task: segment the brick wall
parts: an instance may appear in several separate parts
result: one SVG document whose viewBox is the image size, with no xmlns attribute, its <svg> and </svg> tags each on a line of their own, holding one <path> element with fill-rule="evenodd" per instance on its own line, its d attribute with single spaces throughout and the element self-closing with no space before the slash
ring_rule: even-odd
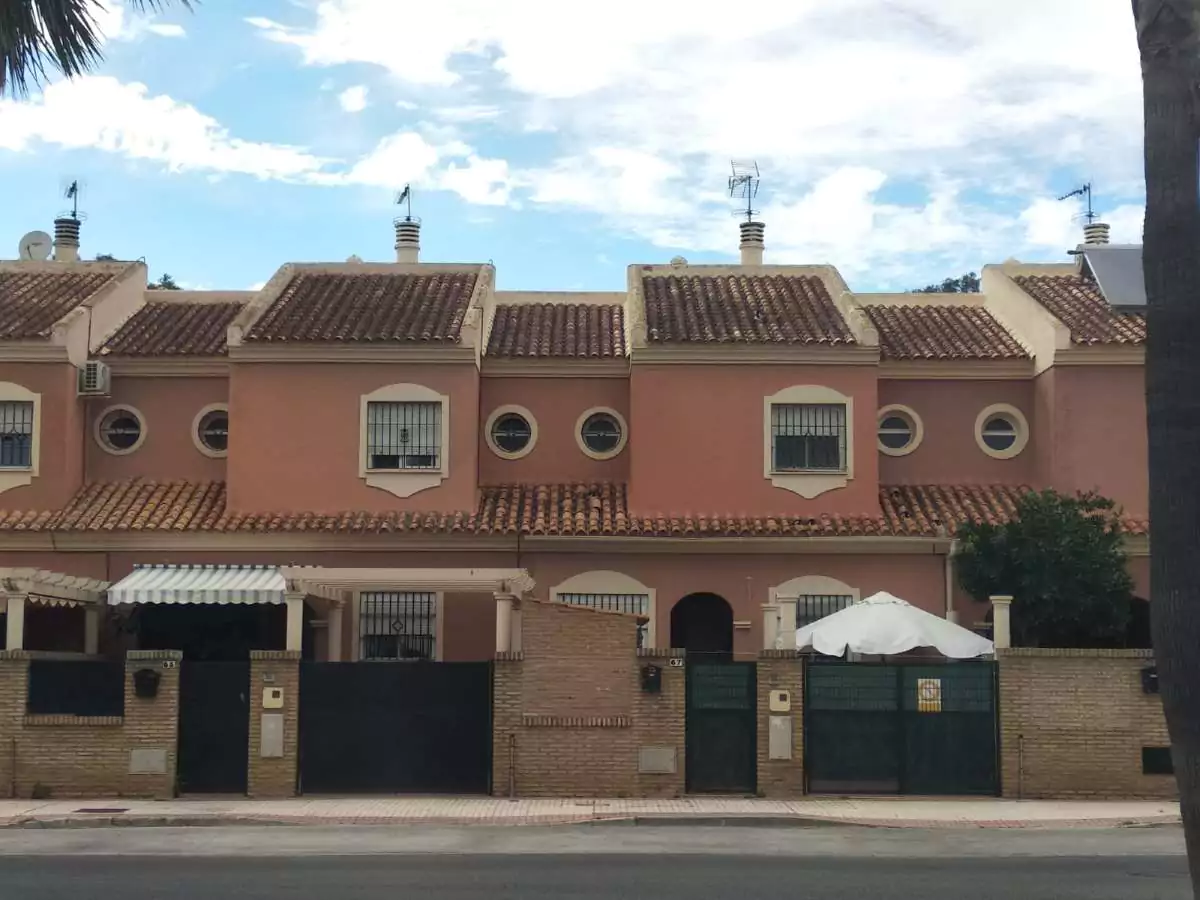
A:
<svg viewBox="0 0 1200 900">
<path fill-rule="evenodd" d="M 668 666 L 669 651 L 637 651 L 635 617 L 526 599 L 522 605 L 522 653 L 502 655 L 495 663 L 493 726 L 493 792 L 499 795 L 596 797 L 678 796 L 683 790 L 684 732 L 684 670 Z M 662 672 L 662 690 L 655 695 L 641 691 L 641 667 L 658 664 Z M 645 750 L 660 764 L 674 755 L 674 772 L 638 771 Z"/>
<path fill-rule="evenodd" d="M 249 722 L 248 796 L 255 798 L 272 798 L 295 796 L 297 777 L 299 698 L 299 663 L 301 654 L 297 651 L 251 651 Z M 283 732 L 283 756 L 264 757 L 262 736 L 264 716 L 282 716 Z M 263 694 L 269 688 L 280 688 L 283 693 L 283 709 L 264 709 Z"/>
<path fill-rule="evenodd" d="M 134 651 L 126 655 L 124 717 L 29 716 L 24 714 L 30 653 L 19 651 L 0 652 L 0 796 L 103 797 L 145 797 L 166 798 L 174 796 L 178 713 L 179 652 L 171 651 Z M 162 674 L 157 696 L 149 700 L 135 697 L 132 674 L 142 668 L 153 668 Z"/>
<path fill-rule="evenodd" d="M 803 750 L 804 723 L 803 718 L 803 660 L 798 652 L 793 650 L 763 650 L 760 654 L 757 666 L 757 774 L 758 792 L 761 796 L 784 798 L 798 796 L 804 793 Z M 772 720 L 780 721 L 791 734 L 791 754 L 789 759 L 770 759 L 770 729 Z M 769 699 L 772 691 L 787 690 L 790 694 L 791 708 L 789 713 L 772 713 L 769 708 Z"/>
<path fill-rule="evenodd" d="M 1174 798 L 1177 794 L 1173 776 L 1142 775 L 1142 748 L 1170 746 L 1159 696 L 1142 692 L 1141 670 L 1153 664 L 1152 652 L 1135 650 L 1062 650 L 1021 648 L 999 652 L 1002 786 L 1005 797 L 1042 798 Z"/>
</svg>

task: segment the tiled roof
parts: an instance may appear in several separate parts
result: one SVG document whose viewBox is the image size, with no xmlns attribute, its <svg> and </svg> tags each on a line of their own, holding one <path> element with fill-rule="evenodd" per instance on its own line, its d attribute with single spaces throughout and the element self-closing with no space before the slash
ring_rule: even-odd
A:
<svg viewBox="0 0 1200 900">
<path fill-rule="evenodd" d="M 648 340 L 658 343 L 816 344 L 853 344 L 855 340 L 820 278 L 815 276 L 753 275 L 646 275 L 643 279 Z"/>
<path fill-rule="evenodd" d="M 270 307 L 254 323 L 244 339 L 250 341 L 325 343 L 355 342 L 372 343 L 458 343 L 459 334 L 478 275 L 473 272 L 436 272 L 428 274 L 341 274 L 300 272 L 293 277 Z"/>
<path fill-rule="evenodd" d="M 0 271 L 0 339 L 27 339 L 48 337 L 54 324 L 89 297 L 113 280 L 118 273 L 110 268 L 100 271 L 48 272 L 44 271 Z"/>
<path fill-rule="evenodd" d="M 0 532 L 203 532 L 248 533 L 313 532 L 348 534 L 387 533 L 597 536 L 662 537 L 738 537 L 935 536 L 965 520 L 1007 521 L 1027 486 L 925 486 L 881 487 L 881 515 L 807 517 L 681 514 L 630 515 L 625 484 L 508 485 L 484 487 L 477 510 L 439 513 L 385 512 L 227 514 L 225 485 L 221 482 L 188 483 L 133 480 L 88 485 L 61 512 L 0 512 Z M 1146 521 L 1129 519 L 1125 524 L 1130 533 L 1146 534 Z"/>
<path fill-rule="evenodd" d="M 151 301 L 142 307 L 107 340 L 100 351 L 100 355 L 128 357 L 171 356 L 218 356 L 227 353 L 226 339 L 227 328 L 243 307 L 240 303 L 194 303 Z"/>
<path fill-rule="evenodd" d="M 1144 344 L 1146 336 L 1145 315 L 1133 313 L 1120 313 L 1113 310 L 1104 298 L 1095 283 L 1078 275 L 1055 276 L 1015 276 L 1014 281 L 1070 330 L 1073 343 L 1090 345 L 1099 344 Z"/>
<path fill-rule="evenodd" d="M 954 305 L 880 305 L 863 307 L 879 334 L 881 358 L 893 360 L 964 360 L 1027 359 L 1029 354 L 1021 345 L 986 309 L 976 306 Z"/>
<path fill-rule="evenodd" d="M 623 307 L 618 305 L 561 304 L 538 303 L 531 304 L 501 305 L 497 307 L 487 346 L 487 355 L 502 357 L 567 357 L 600 359 L 622 357 L 626 354 Z"/>
</svg>

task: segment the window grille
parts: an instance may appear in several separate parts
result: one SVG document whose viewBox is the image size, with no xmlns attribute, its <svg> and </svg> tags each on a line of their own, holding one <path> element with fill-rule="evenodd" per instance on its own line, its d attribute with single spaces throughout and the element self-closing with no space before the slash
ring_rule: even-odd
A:
<svg viewBox="0 0 1200 900">
<path fill-rule="evenodd" d="M 435 470 L 440 468 L 442 404 L 437 402 L 369 402 L 367 411 L 368 447 L 367 468 L 374 470 Z"/>
<path fill-rule="evenodd" d="M 645 594 L 607 594 L 585 593 L 560 593 L 556 595 L 559 602 L 605 611 L 612 611 L 649 617 L 650 613 L 650 597 Z M 644 647 L 647 636 L 649 622 L 638 624 L 637 647 Z"/>
<path fill-rule="evenodd" d="M 847 437 L 846 406 L 841 404 L 776 404 L 771 407 L 771 432 L 773 469 L 778 472 L 801 471 L 845 471 L 847 467 Z"/>
<path fill-rule="evenodd" d="M 802 595 L 797 598 L 796 623 L 798 628 L 803 627 L 829 615 L 833 614 L 851 605 L 855 601 L 852 595 Z"/>
<path fill-rule="evenodd" d="M 0 401 L 0 468 L 28 468 L 32 466 L 32 453 L 34 406 L 31 401 Z"/>
<path fill-rule="evenodd" d="M 437 595 L 433 593 L 373 592 L 360 595 L 360 660 L 433 660 L 436 654 L 436 611 Z"/>
</svg>

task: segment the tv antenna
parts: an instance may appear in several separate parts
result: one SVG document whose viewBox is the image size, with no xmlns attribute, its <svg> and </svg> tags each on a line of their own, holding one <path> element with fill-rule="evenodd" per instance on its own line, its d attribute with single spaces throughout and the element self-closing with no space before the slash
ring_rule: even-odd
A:
<svg viewBox="0 0 1200 900">
<path fill-rule="evenodd" d="M 1081 215 L 1086 219 L 1089 225 L 1094 222 L 1098 215 L 1093 208 L 1092 195 L 1092 186 L 1090 182 L 1058 198 L 1059 202 L 1075 197 L 1084 197 L 1086 201 L 1087 211 Z"/>
<path fill-rule="evenodd" d="M 397 194 L 394 201 L 396 205 L 405 205 L 406 210 L 405 221 L 412 221 L 411 199 L 412 195 L 410 184 L 406 184 L 402 190 Z"/>
<path fill-rule="evenodd" d="M 731 167 L 732 173 L 728 181 L 729 193 L 731 198 L 745 200 L 745 206 L 744 213 L 748 222 L 753 220 L 758 211 L 753 208 L 753 202 L 757 195 L 760 182 L 760 172 L 756 161 L 750 160 L 731 160 Z M 738 211 L 735 215 L 742 215 L 744 211 Z"/>
<path fill-rule="evenodd" d="M 79 205 L 80 199 L 85 187 L 84 183 L 77 179 L 62 182 L 61 188 L 64 197 L 72 202 L 70 210 L 62 212 L 61 217 L 81 221 L 87 216 L 79 211 Z"/>
</svg>

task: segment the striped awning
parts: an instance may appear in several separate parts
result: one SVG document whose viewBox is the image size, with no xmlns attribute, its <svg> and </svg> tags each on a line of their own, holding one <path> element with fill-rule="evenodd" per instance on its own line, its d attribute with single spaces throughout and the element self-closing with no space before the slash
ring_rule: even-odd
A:
<svg viewBox="0 0 1200 900">
<path fill-rule="evenodd" d="M 271 566 L 141 566 L 108 590 L 108 604 L 113 605 L 155 603 L 162 604 L 280 604 L 285 602 L 286 580 L 277 567 Z"/>
</svg>

